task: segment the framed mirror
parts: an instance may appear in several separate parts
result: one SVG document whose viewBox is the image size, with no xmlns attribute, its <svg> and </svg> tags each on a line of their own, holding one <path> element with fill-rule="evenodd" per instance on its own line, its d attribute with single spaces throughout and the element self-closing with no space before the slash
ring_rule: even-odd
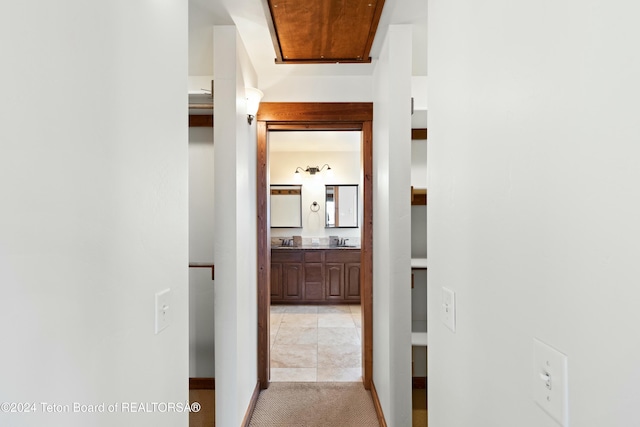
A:
<svg viewBox="0 0 640 427">
<path fill-rule="evenodd" d="M 325 202 L 325 228 L 358 228 L 358 185 L 325 185 L 325 192 L 326 197 Z"/>
<path fill-rule="evenodd" d="M 302 199 L 301 195 L 302 185 L 270 185 L 270 212 L 271 222 L 270 226 L 274 228 L 302 228 Z"/>
</svg>

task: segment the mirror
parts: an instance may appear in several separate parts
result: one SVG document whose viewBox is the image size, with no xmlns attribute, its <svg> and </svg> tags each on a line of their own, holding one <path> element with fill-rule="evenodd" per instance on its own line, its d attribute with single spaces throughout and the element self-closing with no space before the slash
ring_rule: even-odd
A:
<svg viewBox="0 0 640 427">
<path fill-rule="evenodd" d="M 301 203 L 302 205 L 301 193 L 302 185 L 270 185 L 270 205 L 271 227 L 276 228 L 301 228 L 302 224 Z"/>
<path fill-rule="evenodd" d="M 358 228 L 358 185 L 325 185 L 326 198 L 325 205 L 326 209 L 325 228 Z"/>
</svg>

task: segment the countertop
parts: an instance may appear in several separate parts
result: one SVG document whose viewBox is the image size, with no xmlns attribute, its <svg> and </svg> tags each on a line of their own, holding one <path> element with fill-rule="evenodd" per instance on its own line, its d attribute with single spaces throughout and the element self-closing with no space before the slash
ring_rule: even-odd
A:
<svg viewBox="0 0 640 427">
<path fill-rule="evenodd" d="M 361 249 L 359 245 L 353 246 L 321 246 L 305 245 L 300 246 L 272 246 L 271 249 L 274 250 L 359 250 Z"/>
</svg>

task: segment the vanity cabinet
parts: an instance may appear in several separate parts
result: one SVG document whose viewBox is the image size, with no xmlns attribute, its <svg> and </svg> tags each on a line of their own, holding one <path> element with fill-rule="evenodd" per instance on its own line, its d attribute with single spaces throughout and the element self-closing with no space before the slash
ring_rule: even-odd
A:
<svg viewBox="0 0 640 427">
<path fill-rule="evenodd" d="M 273 303 L 360 303 L 360 249 L 315 249 L 311 250 L 299 249 L 273 249 L 271 267 L 271 299 Z"/>
</svg>

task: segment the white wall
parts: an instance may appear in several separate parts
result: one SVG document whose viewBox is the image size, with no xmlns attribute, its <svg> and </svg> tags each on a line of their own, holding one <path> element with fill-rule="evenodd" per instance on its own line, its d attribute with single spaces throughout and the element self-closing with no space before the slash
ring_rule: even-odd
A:
<svg viewBox="0 0 640 427">
<path fill-rule="evenodd" d="M 411 87 L 411 25 L 390 26 L 374 75 L 374 128 L 373 133 L 374 207 L 374 235 L 373 286 L 374 304 L 373 329 L 374 333 L 373 378 L 388 425 L 395 427 L 411 425 L 411 310 L 410 262 L 411 254 L 411 212 L 410 208 L 411 162 L 411 122 L 410 109 Z"/>
<path fill-rule="evenodd" d="M 279 237 L 297 235 L 305 237 L 323 237 L 331 235 L 352 238 L 360 238 L 360 228 L 325 228 L 324 216 L 325 208 L 325 185 L 336 184 L 360 184 L 360 151 L 343 151 L 339 152 L 327 151 L 310 153 L 304 152 L 271 151 L 269 155 L 270 173 L 270 184 L 291 184 L 302 185 L 302 229 L 287 229 L 271 228 L 271 237 Z M 301 182 L 296 182 L 294 178 L 294 170 L 299 166 L 304 169 L 307 165 L 312 166 L 321 166 L 326 163 L 331 166 L 334 174 L 333 178 L 329 178 L 324 171 L 313 176 L 301 172 L 302 178 Z M 315 200 L 320 205 L 320 209 L 317 213 L 311 211 L 310 206 Z M 359 224 L 361 224 L 362 212 L 362 195 L 359 194 Z"/>
<path fill-rule="evenodd" d="M 214 156 L 213 129 L 209 127 L 190 127 L 189 132 L 189 261 L 193 263 L 212 263 L 214 256 Z M 189 272 L 189 360 L 189 377 L 215 377 L 214 348 L 214 283 L 211 278 L 211 269 L 191 268 Z"/>
<path fill-rule="evenodd" d="M 0 37 L 3 41 L 0 98 L 0 192 L 2 199 L 0 214 L 0 332 L 3 350 L 0 354 L 0 402 L 35 402 L 37 413 L 21 414 L 0 413 L 0 424 L 16 426 L 83 426 L 92 425 L 187 426 L 188 416 L 182 413 L 43 413 L 40 401 L 63 405 L 127 402 L 183 402 L 188 399 L 188 237 L 186 91 L 187 79 L 187 2 L 101 2 L 32 0 L 0 3 Z M 158 336 L 154 332 L 154 293 L 170 287 L 172 324 Z"/>
<path fill-rule="evenodd" d="M 205 0 L 188 0 L 189 5 L 188 20 L 188 31 L 189 49 L 188 70 L 189 76 L 212 76 L 213 72 L 213 23 L 230 25 L 234 22 L 225 10 L 221 7 L 213 7 Z"/>
<path fill-rule="evenodd" d="M 276 77 L 270 76 L 260 77 L 259 87 L 264 93 L 263 102 L 372 102 L 372 76 L 368 75 L 352 76 L 315 76 L 296 76 Z M 279 65 L 279 67 L 287 67 L 287 65 Z"/>
<path fill-rule="evenodd" d="M 215 295 L 215 336 L 216 388 L 222 392 L 216 393 L 216 424 L 224 426 L 240 425 L 247 409 L 253 391 L 257 383 L 257 266 L 256 149 L 256 124 L 248 126 L 246 112 L 245 86 L 255 86 L 257 80 L 235 27 L 231 26 L 214 26 L 214 68 L 215 82 L 214 103 L 216 107 L 214 122 L 215 155 L 214 160 L 214 211 L 215 221 L 214 262 L 216 266 Z"/>
<path fill-rule="evenodd" d="M 637 195 L 640 122 L 638 102 L 640 95 L 640 60 L 637 49 L 640 31 L 637 21 L 640 5 L 627 1 L 548 2 L 492 0 L 479 5 L 471 0 L 455 2 L 432 0 L 430 4 L 429 39 L 429 298 L 430 304 L 429 423 L 439 427 L 494 426 L 549 427 L 558 425 L 532 402 L 532 338 L 538 338 L 568 355 L 570 426 L 582 427 L 639 425 L 640 382 L 638 325 L 640 229 L 640 201 Z M 457 331 L 452 334 L 438 319 L 439 290 L 443 285 L 455 290 L 457 299 Z"/>
</svg>

